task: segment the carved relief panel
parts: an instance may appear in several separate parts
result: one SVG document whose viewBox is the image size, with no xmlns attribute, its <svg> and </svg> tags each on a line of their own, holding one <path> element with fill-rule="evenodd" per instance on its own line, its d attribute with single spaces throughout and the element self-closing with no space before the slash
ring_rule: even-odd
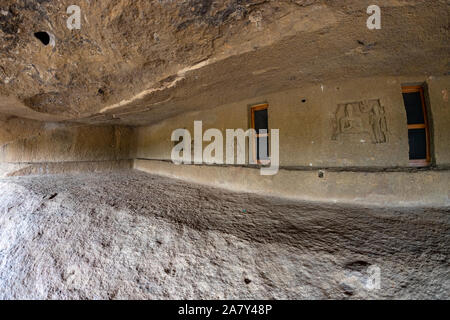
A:
<svg viewBox="0 0 450 320">
<path fill-rule="evenodd" d="M 333 140 L 343 140 L 349 137 L 354 137 L 362 140 L 369 139 L 374 143 L 386 143 L 388 138 L 388 131 L 384 107 L 381 104 L 379 99 L 369 100 L 339 104 L 335 113 Z"/>
</svg>

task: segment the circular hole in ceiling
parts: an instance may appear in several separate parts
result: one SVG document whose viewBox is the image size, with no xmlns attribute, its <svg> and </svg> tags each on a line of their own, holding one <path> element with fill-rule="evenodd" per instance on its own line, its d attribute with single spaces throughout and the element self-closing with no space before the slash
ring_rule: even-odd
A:
<svg viewBox="0 0 450 320">
<path fill-rule="evenodd" d="M 46 47 L 50 42 L 50 35 L 46 32 L 37 32 L 33 34 L 37 39 L 41 41 L 41 43 L 45 45 Z"/>
</svg>

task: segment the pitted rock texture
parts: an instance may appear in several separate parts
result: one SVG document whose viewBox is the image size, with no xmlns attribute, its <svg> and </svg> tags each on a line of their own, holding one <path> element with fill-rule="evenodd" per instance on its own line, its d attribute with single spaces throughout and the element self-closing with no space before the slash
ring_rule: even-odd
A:
<svg viewBox="0 0 450 320">
<path fill-rule="evenodd" d="M 380 3 L 382 10 L 382 29 L 373 31 L 366 28 L 367 8 L 373 2 L 356 0 L 274 0 L 270 1 L 252 0 L 153 0 L 78 1 L 82 15 L 81 30 L 69 30 L 65 24 L 69 16 L 65 9 L 74 1 L 22 0 L 0 0 L 0 113 L 48 121 L 81 121 L 91 123 L 120 123 L 132 125 L 153 123 L 187 110 L 200 110 L 279 90 L 345 78 L 368 77 L 384 75 L 441 75 L 448 72 L 448 1 L 391 0 Z M 38 32 L 47 32 L 51 40 L 46 46 L 33 35 Z"/>
<path fill-rule="evenodd" d="M 241 299 L 348 298 L 449 299 L 450 208 L 428 208 L 388 209 L 315 204 L 233 193 L 133 171 L 123 171 L 109 174 L 63 175 L 0 179 L 0 298 L 125 299 L 133 298 L 174 299 Z M 379 268 L 381 289 L 368 290 L 371 268 Z"/>
</svg>

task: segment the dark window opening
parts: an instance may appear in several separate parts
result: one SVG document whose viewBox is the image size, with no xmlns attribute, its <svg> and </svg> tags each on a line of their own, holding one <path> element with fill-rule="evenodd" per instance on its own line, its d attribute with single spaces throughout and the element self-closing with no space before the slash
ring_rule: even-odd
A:
<svg viewBox="0 0 450 320">
<path fill-rule="evenodd" d="M 270 160 L 269 155 L 269 144 L 268 121 L 268 104 L 251 107 L 251 113 L 252 127 L 256 132 L 256 137 L 254 151 L 254 160 L 259 164 L 265 164 Z"/>
<path fill-rule="evenodd" d="M 415 124 L 424 124 L 425 122 L 423 109 L 421 97 L 421 92 L 411 92 L 409 93 L 403 93 L 403 97 L 405 106 L 407 113 L 407 121 L 408 125 Z"/>
<path fill-rule="evenodd" d="M 409 148 L 409 153 L 410 165 L 415 166 L 425 166 L 429 165 L 431 161 L 430 150 L 430 139 L 426 108 L 423 88 L 420 86 L 402 87 L 404 103 L 407 117 Z"/>
<path fill-rule="evenodd" d="M 417 160 L 426 159 L 427 155 L 426 149 L 427 145 L 426 138 L 426 133 L 425 129 L 410 129 L 409 131 L 408 129 L 409 147 L 409 156 L 411 160 Z"/>
<path fill-rule="evenodd" d="M 33 34 L 35 35 L 34 36 L 42 42 L 45 46 L 49 44 L 50 42 L 50 35 L 46 32 L 37 32 Z"/>
<path fill-rule="evenodd" d="M 267 130 L 268 126 L 268 118 L 267 109 L 262 109 L 264 110 L 255 110 L 254 113 L 254 128 L 258 134 L 260 130 Z"/>
</svg>

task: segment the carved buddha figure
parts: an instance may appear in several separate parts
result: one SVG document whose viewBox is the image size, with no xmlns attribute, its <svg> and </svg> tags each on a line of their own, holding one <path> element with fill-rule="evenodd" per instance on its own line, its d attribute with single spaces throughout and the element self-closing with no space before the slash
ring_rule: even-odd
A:
<svg viewBox="0 0 450 320">
<path fill-rule="evenodd" d="M 345 106 L 345 114 L 340 120 L 340 129 L 341 133 L 354 133 L 361 132 L 363 128 L 361 118 L 358 117 L 353 115 L 353 107 L 350 103 Z"/>
<path fill-rule="evenodd" d="M 386 121 L 383 110 L 381 109 L 380 105 L 376 102 L 372 103 L 372 107 L 370 115 L 370 123 L 372 127 L 373 137 L 375 143 L 382 143 L 386 142 L 386 138 L 387 128 Z"/>
</svg>

